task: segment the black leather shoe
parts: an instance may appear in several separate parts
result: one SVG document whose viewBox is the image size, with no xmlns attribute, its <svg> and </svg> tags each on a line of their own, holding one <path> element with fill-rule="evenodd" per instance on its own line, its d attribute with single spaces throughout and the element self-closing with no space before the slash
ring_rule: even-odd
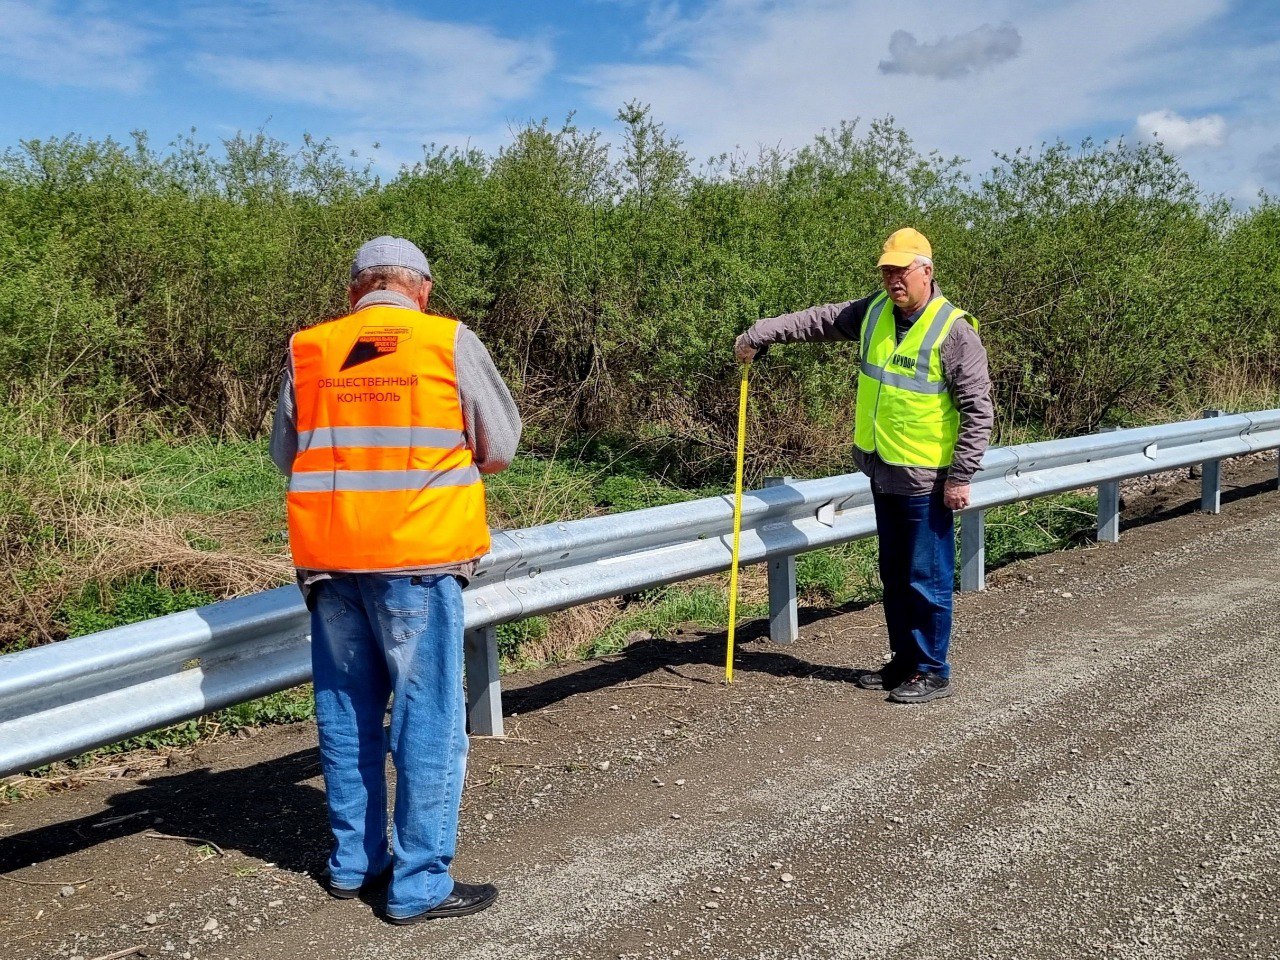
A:
<svg viewBox="0 0 1280 960">
<path fill-rule="evenodd" d="M 388 884 L 392 876 L 392 867 L 388 866 L 380 873 L 368 879 L 357 888 L 338 887 L 334 885 L 326 872 L 324 879 L 325 888 L 331 897 L 341 900 L 349 900 L 358 898 L 362 892 L 375 890 Z"/>
<path fill-rule="evenodd" d="M 949 680 L 935 673 L 917 672 L 890 692 L 889 700 L 898 703 L 922 703 L 953 695 Z"/>
<path fill-rule="evenodd" d="M 488 908 L 497 900 L 499 890 L 492 884 L 469 884 L 455 881 L 453 889 L 444 901 L 420 913 L 403 917 L 387 914 L 386 918 L 389 923 L 396 925 L 407 925 L 439 918 L 458 917 L 476 913 Z"/>
<path fill-rule="evenodd" d="M 855 676 L 854 682 L 858 687 L 868 690 L 892 690 L 909 677 L 911 673 L 909 668 L 899 666 L 891 661 L 878 670 L 872 671 L 864 671 Z"/>
</svg>

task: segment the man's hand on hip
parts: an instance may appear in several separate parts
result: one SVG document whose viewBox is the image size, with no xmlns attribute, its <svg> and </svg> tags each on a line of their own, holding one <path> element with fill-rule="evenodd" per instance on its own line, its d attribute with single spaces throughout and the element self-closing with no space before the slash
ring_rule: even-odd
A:
<svg viewBox="0 0 1280 960">
<path fill-rule="evenodd" d="M 750 344 L 747 339 L 747 335 L 745 333 L 738 336 L 735 341 L 734 348 L 735 358 L 741 363 L 749 363 L 755 358 L 758 353 L 758 349 Z"/>
<path fill-rule="evenodd" d="M 953 483 L 949 481 L 944 484 L 943 499 L 945 506 L 954 511 L 963 510 L 969 506 L 971 489 L 969 483 Z"/>
</svg>

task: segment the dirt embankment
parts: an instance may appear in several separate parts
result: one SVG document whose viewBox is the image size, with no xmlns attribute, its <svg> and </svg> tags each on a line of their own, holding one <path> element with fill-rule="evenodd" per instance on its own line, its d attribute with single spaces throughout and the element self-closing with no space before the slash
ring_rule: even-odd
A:
<svg viewBox="0 0 1280 960">
<path fill-rule="evenodd" d="M 217 745 L 137 782 L 90 783 L 82 789 L 0 809 L 0 870 L 7 880 L 0 922 L 4 958 L 94 957 L 139 944 L 152 956 L 216 958 L 586 957 L 1240 958 L 1280 956 L 1280 707 L 1280 624 L 1280 505 L 1273 459 L 1228 466 L 1222 515 L 1198 514 L 1198 485 L 1185 481 L 1130 505 L 1123 541 L 1043 557 L 995 572 L 985 593 L 960 597 L 954 657 L 957 697 L 922 707 L 898 707 L 851 684 L 854 669 L 876 663 L 885 643 L 880 609 L 808 612 L 798 644 L 775 648 L 750 624 L 732 688 L 721 686 L 724 634 L 704 631 L 638 644 L 611 659 L 520 675 L 508 685 L 508 739 L 474 741 L 457 873 L 464 879 L 494 879 L 504 890 L 497 907 L 477 917 L 400 930 L 378 922 L 376 901 L 330 902 L 314 879 L 328 846 L 313 730 L 306 726 L 265 731 L 248 740 Z"/>
</svg>

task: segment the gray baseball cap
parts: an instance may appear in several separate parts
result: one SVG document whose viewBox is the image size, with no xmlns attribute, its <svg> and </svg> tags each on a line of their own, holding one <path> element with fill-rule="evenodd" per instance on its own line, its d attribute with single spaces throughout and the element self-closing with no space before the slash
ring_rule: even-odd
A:
<svg viewBox="0 0 1280 960">
<path fill-rule="evenodd" d="M 409 240 L 391 236 L 381 236 L 367 242 L 359 248 L 351 265 L 351 276 L 353 280 L 361 271 L 374 267 L 389 266 L 406 268 L 416 271 L 428 279 L 432 277 L 429 262 L 421 250 Z"/>
</svg>

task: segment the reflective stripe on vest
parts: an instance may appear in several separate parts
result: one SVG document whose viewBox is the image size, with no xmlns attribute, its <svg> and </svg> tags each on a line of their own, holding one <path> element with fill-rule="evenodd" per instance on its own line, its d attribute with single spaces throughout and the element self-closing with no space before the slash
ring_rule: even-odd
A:
<svg viewBox="0 0 1280 960">
<path fill-rule="evenodd" d="M 461 431 L 427 427 L 334 427 L 330 426 L 298 432 L 298 452 L 335 447 L 424 447 L 451 448 L 465 446 L 465 434 Z"/>
<path fill-rule="evenodd" d="M 358 572 L 412 570 L 464 562 L 482 556 L 489 548 L 483 486 L 466 441 L 454 359 L 458 321 L 393 306 L 373 305 L 343 318 L 299 332 L 291 342 L 298 442 L 288 494 L 290 540 L 295 566 L 307 569 Z"/>
<path fill-rule="evenodd" d="M 468 486 L 480 481 L 480 474 L 473 465 L 465 468 L 439 471 L 418 470 L 406 471 L 371 470 L 366 471 L 340 470 L 330 472 L 314 472 L 296 473 L 291 476 L 289 486 L 291 492 L 352 491 L 410 491 L 433 488 Z"/>
<path fill-rule="evenodd" d="M 933 298 L 899 344 L 896 339 L 896 327 L 892 304 L 886 293 L 879 294 L 869 306 L 863 323 L 858 393 L 855 420 L 855 444 L 865 452 L 876 452 L 885 462 L 898 465 L 940 468 L 950 465 L 958 433 L 959 417 L 941 372 L 941 344 L 957 319 L 973 320 L 942 297 Z"/>
</svg>

